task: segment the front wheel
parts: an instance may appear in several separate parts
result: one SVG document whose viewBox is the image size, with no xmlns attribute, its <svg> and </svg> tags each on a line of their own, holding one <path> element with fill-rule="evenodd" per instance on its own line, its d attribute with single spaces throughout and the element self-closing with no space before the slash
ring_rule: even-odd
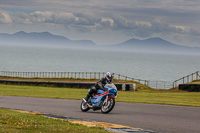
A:
<svg viewBox="0 0 200 133">
<path fill-rule="evenodd" d="M 104 105 L 102 105 L 101 110 L 101 112 L 105 114 L 110 112 L 113 108 L 115 105 L 115 99 L 113 98 L 109 98 L 111 99 L 108 99 L 107 103 Z"/>
<path fill-rule="evenodd" d="M 81 107 L 80 105 L 81 111 L 86 112 L 90 109 L 85 101 L 82 100 Z"/>
</svg>

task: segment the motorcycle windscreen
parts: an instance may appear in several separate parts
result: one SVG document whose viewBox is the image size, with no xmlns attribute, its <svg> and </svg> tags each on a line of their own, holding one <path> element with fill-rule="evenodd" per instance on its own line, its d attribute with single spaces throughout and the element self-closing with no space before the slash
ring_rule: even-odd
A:
<svg viewBox="0 0 200 133">
<path fill-rule="evenodd" d="M 106 84 L 105 86 L 109 88 L 115 89 L 117 92 L 117 87 L 112 83 L 110 84 Z"/>
</svg>

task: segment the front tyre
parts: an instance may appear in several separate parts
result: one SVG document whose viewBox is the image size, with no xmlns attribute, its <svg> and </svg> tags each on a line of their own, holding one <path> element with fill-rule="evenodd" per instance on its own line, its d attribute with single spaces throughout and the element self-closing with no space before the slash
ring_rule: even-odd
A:
<svg viewBox="0 0 200 133">
<path fill-rule="evenodd" d="M 115 104 L 115 99 L 113 98 L 109 98 L 111 99 L 108 99 L 107 103 L 104 105 L 102 105 L 101 110 L 101 112 L 105 114 L 108 113 L 114 108 Z"/>
<path fill-rule="evenodd" d="M 80 105 L 81 111 L 86 112 L 90 109 L 85 101 L 82 100 L 81 107 Z"/>
</svg>

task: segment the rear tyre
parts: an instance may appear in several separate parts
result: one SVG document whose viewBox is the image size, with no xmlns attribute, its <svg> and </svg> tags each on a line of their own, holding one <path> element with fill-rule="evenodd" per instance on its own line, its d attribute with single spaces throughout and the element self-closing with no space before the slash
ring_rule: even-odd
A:
<svg viewBox="0 0 200 133">
<path fill-rule="evenodd" d="M 114 98 L 110 98 L 107 102 L 107 104 L 103 105 L 102 104 L 101 111 L 101 112 L 105 114 L 108 113 L 114 108 L 115 104 L 115 99 Z"/>
<path fill-rule="evenodd" d="M 86 112 L 90 109 L 87 104 L 87 103 L 82 100 L 81 107 L 80 105 L 81 111 Z"/>
</svg>

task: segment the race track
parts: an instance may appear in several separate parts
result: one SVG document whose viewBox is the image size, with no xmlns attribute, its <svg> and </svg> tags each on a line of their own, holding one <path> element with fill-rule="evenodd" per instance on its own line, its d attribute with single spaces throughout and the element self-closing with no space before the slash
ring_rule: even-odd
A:
<svg viewBox="0 0 200 133">
<path fill-rule="evenodd" d="M 149 104 L 131 103 L 127 103 L 117 102 L 113 110 L 108 114 L 101 114 L 100 110 L 96 111 L 81 112 L 80 107 L 81 100 L 52 99 L 44 98 L 23 97 L 7 96 L 0 96 L 0 108 L 5 108 L 18 109 L 30 111 L 35 111 L 43 113 L 47 113 L 57 115 L 68 117 L 78 118 L 106 122 L 123 125 L 150 130 L 157 132 L 166 133 L 200 133 L 200 107 L 191 107 L 179 106 L 165 105 Z"/>
</svg>

